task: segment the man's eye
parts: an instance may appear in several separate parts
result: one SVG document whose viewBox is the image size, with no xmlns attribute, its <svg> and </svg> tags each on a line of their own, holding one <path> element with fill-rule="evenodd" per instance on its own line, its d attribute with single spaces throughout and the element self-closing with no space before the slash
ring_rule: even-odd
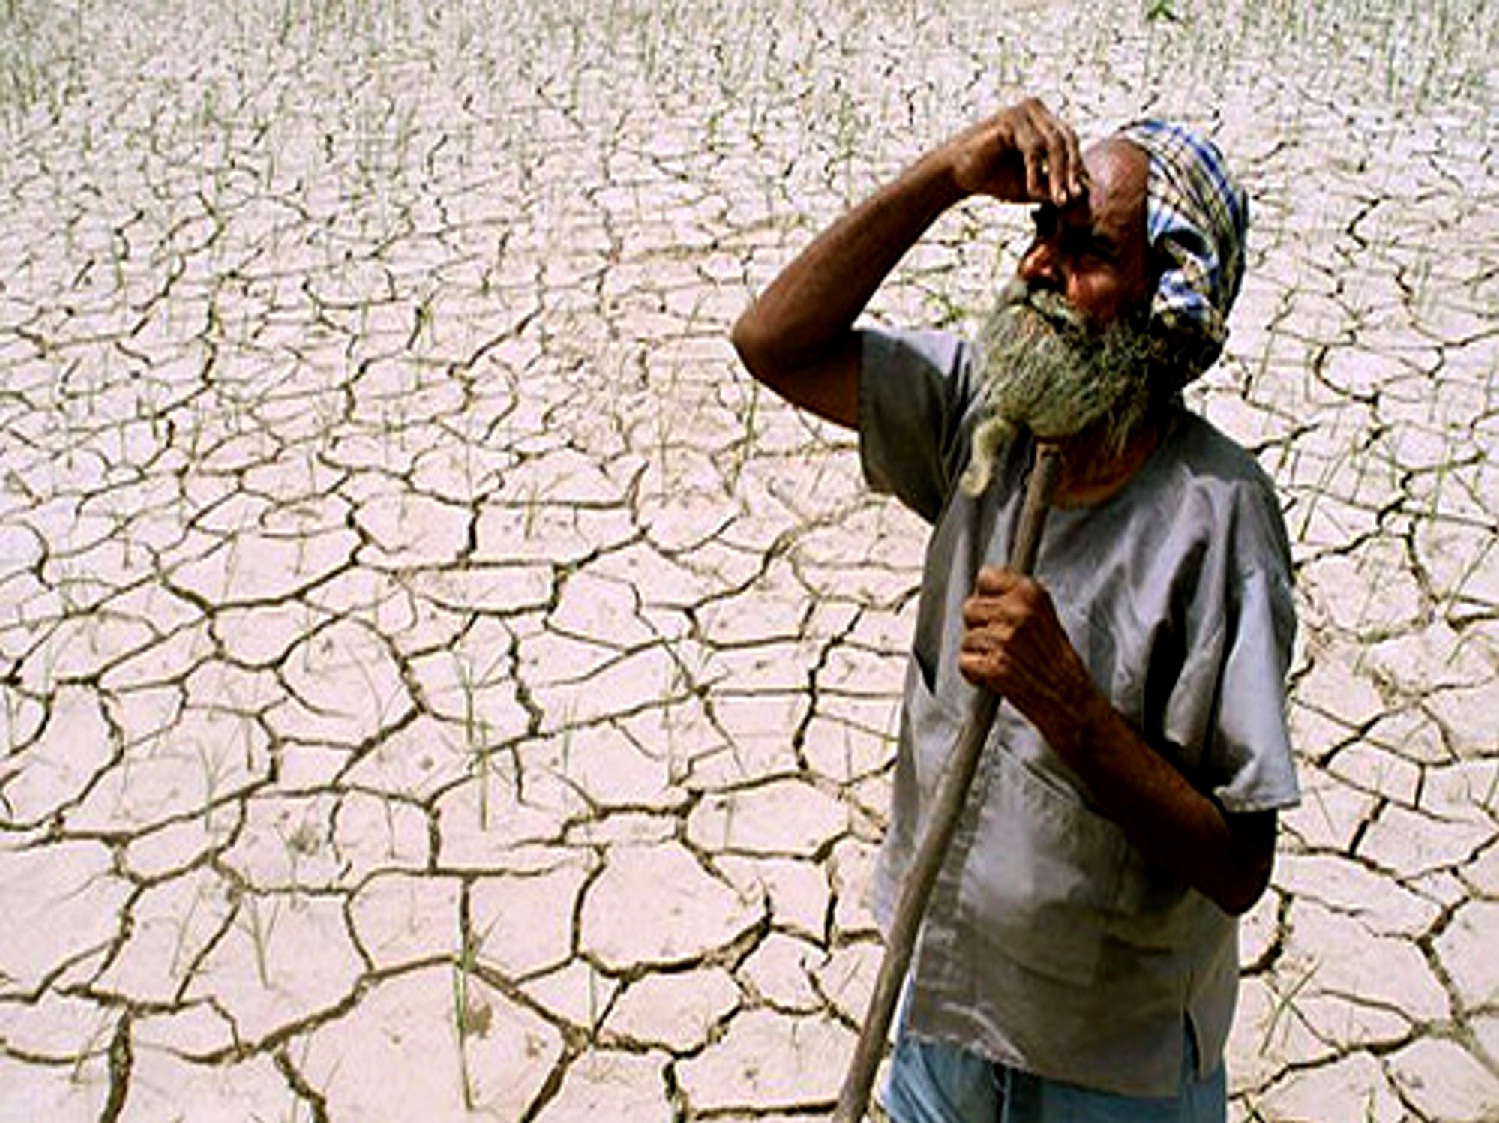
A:
<svg viewBox="0 0 1499 1123">
<path fill-rule="evenodd" d="M 1085 253 L 1092 257 L 1107 261 L 1113 260 L 1114 256 L 1113 245 L 1107 239 L 1094 237 L 1087 240 L 1083 248 Z"/>
<path fill-rule="evenodd" d="M 1105 238 L 1099 237 L 1084 231 L 1079 231 L 1069 234 L 1064 234 L 1061 240 L 1063 251 L 1072 257 L 1106 261 L 1112 260 L 1113 255 L 1112 244 Z"/>
</svg>

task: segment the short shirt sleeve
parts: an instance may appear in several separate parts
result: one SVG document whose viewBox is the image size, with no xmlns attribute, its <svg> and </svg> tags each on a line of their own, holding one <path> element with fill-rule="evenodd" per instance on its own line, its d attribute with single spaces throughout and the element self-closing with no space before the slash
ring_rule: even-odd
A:
<svg viewBox="0 0 1499 1123">
<path fill-rule="evenodd" d="M 906 332 L 868 327 L 860 331 L 859 424 L 861 460 L 866 481 L 874 490 L 894 496 L 930 523 L 935 522 L 966 459 L 965 425 L 972 401 L 971 348 L 963 338 L 942 332 Z"/>
<path fill-rule="evenodd" d="M 1249 813 L 1288 808 L 1300 801 L 1287 720 L 1286 687 L 1296 627 L 1288 548 L 1283 525 L 1272 495 L 1252 489 L 1253 498 L 1224 529 L 1224 555 L 1228 560 L 1219 609 L 1208 633 L 1195 641 L 1183 673 L 1169 700 L 1165 723 L 1167 735 L 1180 744 L 1192 743 L 1181 738 L 1200 736 L 1203 749 L 1200 773 L 1207 789 L 1228 813 Z"/>
<path fill-rule="evenodd" d="M 1256 569 L 1241 575 L 1227 629 L 1213 734 L 1208 746 L 1210 770 L 1219 778 L 1213 794 L 1227 811 L 1244 813 L 1286 808 L 1300 801 L 1287 724 L 1286 685 L 1295 625 L 1289 577 L 1273 569 Z"/>
</svg>

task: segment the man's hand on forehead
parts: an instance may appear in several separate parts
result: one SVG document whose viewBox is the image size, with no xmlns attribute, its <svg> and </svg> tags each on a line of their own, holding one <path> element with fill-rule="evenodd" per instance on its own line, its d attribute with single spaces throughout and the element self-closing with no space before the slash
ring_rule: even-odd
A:
<svg viewBox="0 0 1499 1123">
<path fill-rule="evenodd" d="M 958 134 L 941 151 L 950 164 L 953 181 L 965 195 L 985 194 L 1009 203 L 1046 202 L 1060 208 L 1074 204 L 1086 196 L 1087 176 L 1076 132 L 1035 98 L 1029 98 Z"/>
</svg>

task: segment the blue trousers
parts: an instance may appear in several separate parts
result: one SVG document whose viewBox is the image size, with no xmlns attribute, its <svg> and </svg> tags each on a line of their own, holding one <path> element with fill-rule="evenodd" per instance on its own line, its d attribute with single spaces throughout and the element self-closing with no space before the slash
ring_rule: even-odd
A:
<svg viewBox="0 0 1499 1123">
<path fill-rule="evenodd" d="M 1226 1077 L 1223 1065 L 1203 1080 L 1195 1079 L 1196 1049 L 1188 1031 L 1182 1082 L 1176 1095 L 1162 1098 L 1126 1096 L 1095 1091 L 1046 1079 L 992 1063 L 957 1046 L 918 1039 L 902 1032 L 898 1038 L 891 1065 L 885 1105 L 893 1123 L 1225 1123 L 1227 1111 Z"/>
</svg>

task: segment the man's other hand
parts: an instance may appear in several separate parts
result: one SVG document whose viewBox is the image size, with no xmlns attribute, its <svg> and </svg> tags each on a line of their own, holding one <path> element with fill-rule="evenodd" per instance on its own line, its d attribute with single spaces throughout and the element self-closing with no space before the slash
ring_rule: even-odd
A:
<svg viewBox="0 0 1499 1123">
<path fill-rule="evenodd" d="M 964 633 L 960 647 L 958 665 L 961 674 L 973 684 L 984 686 L 1012 703 L 1045 734 L 1064 724 L 1096 693 L 1091 678 L 1060 623 L 1050 593 L 1036 581 L 1007 568 L 984 567 L 978 575 L 975 593 L 963 604 Z"/>
</svg>

